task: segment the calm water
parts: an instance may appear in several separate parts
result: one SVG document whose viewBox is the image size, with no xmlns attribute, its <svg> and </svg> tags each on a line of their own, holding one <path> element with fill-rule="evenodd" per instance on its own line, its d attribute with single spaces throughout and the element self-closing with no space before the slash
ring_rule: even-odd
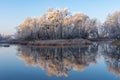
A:
<svg viewBox="0 0 120 80">
<path fill-rule="evenodd" d="M 113 46 L 106 43 L 99 43 L 89 46 L 85 46 L 79 47 L 81 46 L 63 47 L 40 47 L 20 46 L 11 46 L 7 48 L 3 47 L 0 47 L 0 80 L 120 80 L 120 47 L 118 46 Z"/>
</svg>

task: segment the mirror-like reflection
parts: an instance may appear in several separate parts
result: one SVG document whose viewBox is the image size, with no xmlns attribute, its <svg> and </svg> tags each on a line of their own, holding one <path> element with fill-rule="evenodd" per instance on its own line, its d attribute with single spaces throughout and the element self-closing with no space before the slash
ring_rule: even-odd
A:
<svg viewBox="0 0 120 80">
<path fill-rule="evenodd" d="M 102 55 L 104 56 L 108 70 L 109 71 L 115 74 L 115 75 L 119 75 L 120 77 L 120 47 L 118 46 L 109 46 L 108 50 L 103 53 Z"/>
<path fill-rule="evenodd" d="M 109 42 L 97 42 L 92 45 L 82 46 L 54 47 L 45 47 L 25 46 L 19 46 L 21 45 L 13 46 L 15 45 L 5 48 L 7 47 L 0 47 L 0 80 L 81 80 L 90 80 L 88 79 L 95 80 L 120 80 L 120 46 L 110 45 Z"/>
<path fill-rule="evenodd" d="M 55 75 L 60 76 L 65 75 L 63 76 L 68 76 L 68 71 L 72 69 L 75 70 L 83 71 L 85 67 L 92 63 L 96 63 L 98 57 L 100 57 L 97 52 L 98 50 L 96 46 L 94 44 L 93 46 L 83 47 L 77 47 L 79 46 L 73 47 L 35 47 L 19 46 L 18 49 L 18 56 L 25 61 L 25 62 L 27 66 L 31 64 L 34 66 L 35 66 L 39 65 L 41 69 L 47 70 L 48 75 Z"/>
<path fill-rule="evenodd" d="M 109 71 L 115 74 L 116 75 L 120 75 L 120 47 L 118 46 L 113 46 L 107 43 L 101 44 L 103 43 L 98 43 L 93 45 L 80 47 L 79 46 L 69 47 L 38 47 L 22 46 L 18 46 L 18 55 L 20 59 L 24 60 L 25 64 L 28 66 L 32 64 L 34 66 L 40 66 L 41 69 L 46 70 L 48 75 L 51 76 L 51 75 L 62 76 L 68 76 L 69 70 L 71 70 L 84 71 L 85 67 L 86 67 L 93 63 L 94 64 L 96 64 L 97 60 L 101 57 L 103 57 L 107 66 L 108 71 Z"/>
</svg>

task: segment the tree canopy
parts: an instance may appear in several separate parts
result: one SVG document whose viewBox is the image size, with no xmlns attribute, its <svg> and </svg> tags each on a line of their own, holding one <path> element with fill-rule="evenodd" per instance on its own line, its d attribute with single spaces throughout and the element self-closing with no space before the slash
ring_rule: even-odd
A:
<svg viewBox="0 0 120 80">
<path fill-rule="evenodd" d="M 105 22 L 102 25 L 100 21 L 95 18 L 91 19 L 90 17 L 85 14 L 81 12 L 70 13 L 68 9 L 67 8 L 59 9 L 48 8 L 45 13 L 40 15 L 40 17 L 36 18 L 37 17 L 30 18 L 32 17 L 26 17 L 24 21 L 22 23 L 17 26 L 17 37 L 18 39 L 27 40 L 42 40 L 65 39 L 70 39 L 81 38 L 88 39 L 105 38 L 119 38 L 120 32 L 120 11 L 116 11 L 113 13 L 108 15 Z"/>
</svg>

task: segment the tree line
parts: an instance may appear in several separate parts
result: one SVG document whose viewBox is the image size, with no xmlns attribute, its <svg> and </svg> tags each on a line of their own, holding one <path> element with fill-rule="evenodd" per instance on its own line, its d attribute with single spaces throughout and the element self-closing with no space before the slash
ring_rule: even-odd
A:
<svg viewBox="0 0 120 80">
<path fill-rule="evenodd" d="M 79 38 L 88 39 L 95 39 L 102 38 L 119 39 L 120 37 L 120 11 L 118 10 L 108 15 L 104 23 L 101 23 L 98 19 L 94 18 L 92 19 L 88 16 L 85 14 L 80 12 L 70 13 L 68 9 L 66 8 L 62 9 L 58 9 L 48 8 L 44 14 L 40 15 L 40 17 L 39 18 L 33 17 L 34 18 L 28 17 L 26 17 L 24 21 L 20 24 L 17 27 L 17 34 L 16 32 L 17 39 L 26 40 L 47 40 L 64 39 L 81 39 Z"/>
<path fill-rule="evenodd" d="M 0 41 L 10 40 L 11 38 L 11 36 L 10 35 L 0 34 Z"/>
</svg>

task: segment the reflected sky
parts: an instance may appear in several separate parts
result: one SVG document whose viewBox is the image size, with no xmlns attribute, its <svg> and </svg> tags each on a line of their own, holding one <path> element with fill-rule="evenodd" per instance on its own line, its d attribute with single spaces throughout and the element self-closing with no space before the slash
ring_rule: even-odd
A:
<svg viewBox="0 0 120 80">
<path fill-rule="evenodd" d="M 0 47 L 0 80 L 81 80 L 120 80 L 120 47 L 118 46 L 113 46 L 107 43 L 95 43 L 94 45 L 86 46 L 81 46 L 83 47 L 78 46 L 64 47 L 40 47 L 20 46 L 12 46 L 8 48 L 6 48 Z"/>
</svg>

